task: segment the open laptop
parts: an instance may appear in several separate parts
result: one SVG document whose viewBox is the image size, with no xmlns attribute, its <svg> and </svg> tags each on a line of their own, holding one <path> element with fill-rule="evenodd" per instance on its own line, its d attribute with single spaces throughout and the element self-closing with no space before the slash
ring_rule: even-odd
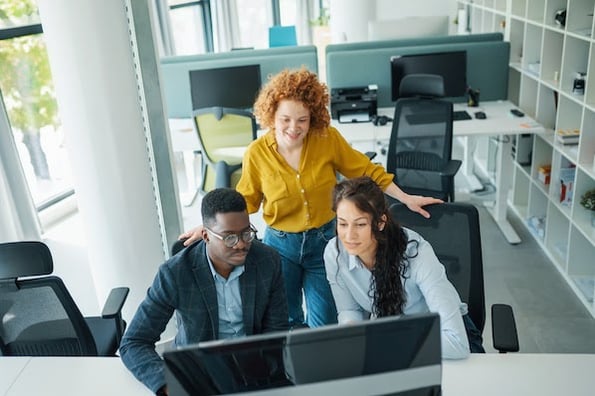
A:
<svg viewBox="0 0 595 396">
<path fill-rule="evenodd" d="M 332 325 L 311 329 L 303 329 L 252 336 L 236 339 L 206 342 L 184 347 L 164 353 L 169 394 L 173 396 L 233 394 L 250 395 L 329 395 L 333 394 L 350 395 L 404 395 L 411 396 L 441 395 L 441 360 L 440 323 L 438 314 L 421 314 L 386 318 L 346 325 Z"/>
</svg>

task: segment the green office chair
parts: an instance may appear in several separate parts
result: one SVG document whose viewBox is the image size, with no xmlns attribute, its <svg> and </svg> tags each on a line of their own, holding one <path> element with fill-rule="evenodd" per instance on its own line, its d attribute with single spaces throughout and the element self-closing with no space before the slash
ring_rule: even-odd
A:
<svg viewBox="0 0 595 396">
<path fill-rule="evenodd" d="M 219 107 L 212 107 L 194 110 L 193 116 L 202 152 L 202 172 L 201 191 L 206 192 L 219 187 L 235 187 L 241 175 L 241 167 L 243 155 L 246 147 L 256 138 L 257 132 L 256 122 L 252 113 L 238 109 Z"/>
<path fill-rule="evenodd" d="M 0 243 L 0 356 L 115 356 L 126 325 L 120 313 L 129 291 L 128 287 L 119 287 L 111 290 L 101 316 L 84 318 L 60 277 L 51 275 L 53 271 L 53 261 L 49 248 L 44 243 L 36 241 L 24 241 L 21 242 Z"/>
</svg>

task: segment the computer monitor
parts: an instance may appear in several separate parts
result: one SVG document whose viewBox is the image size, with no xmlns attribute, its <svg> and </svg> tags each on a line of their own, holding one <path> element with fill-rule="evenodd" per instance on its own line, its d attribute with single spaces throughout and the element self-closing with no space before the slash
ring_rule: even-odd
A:
<svg viewBox="0 0 595 396">
<path fill-rule="evenodd" d="M 335 325 L 252 336 L 238 339 L 215 341 L 185 347 L 164 353 L 169 394 L 173 396 L 234 394 L 265 395 L 319 394 L 364 395 L 439 395 L 441 388 L 441 352 L 439 315 L 433 313 L 384 318 L 345 325 Z"/>
<path fill-rule="evenodd" d="M 219 68 L 193 70 L 189 72 L 191 95 L 191 99 L 193 110 L 216 106 L 243 109 L 252 109 L 256 96 L 261 86 L 261 80 L 260 65 L 243 65 L 238 66 Z"/>
<path fill-rule="evenodd" d="M 396 101 L 399 97 L 399 89 L 401 81 L 406 74 L 433 74 L 442 76 L 444 81 L 445 97 L 460 97 L 465 95 L 467 87 L 466 74 L 466 51 L 454 51 L 449 52 L 418 54 L 392 56 L 390 60 L 391 72 L 391 100 Z"/>
</svg>

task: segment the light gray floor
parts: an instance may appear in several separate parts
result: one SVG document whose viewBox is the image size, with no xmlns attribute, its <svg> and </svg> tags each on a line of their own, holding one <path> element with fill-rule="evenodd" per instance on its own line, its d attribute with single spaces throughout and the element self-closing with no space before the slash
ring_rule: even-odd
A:
<svg viewBox="0 0 595 396">
<path fill-rule="evenodd" d="M 510 245 L 505 239 L 486 210 L 482 208 L 480 212 L 484 266 L 484 274 L 487 306 L 498 302 L 510 304 L 513 308 L 517 325 L 521 352 L 530 353 L 595 353 L 595 320 L 579 300 L 558 271 L 516 216 L 509 214 L 509 218 L 522 239 L 519 245 Z M 491 321 L 486 324 L 484 335 L 484 346 L 491 351 Z"/>
</svg>

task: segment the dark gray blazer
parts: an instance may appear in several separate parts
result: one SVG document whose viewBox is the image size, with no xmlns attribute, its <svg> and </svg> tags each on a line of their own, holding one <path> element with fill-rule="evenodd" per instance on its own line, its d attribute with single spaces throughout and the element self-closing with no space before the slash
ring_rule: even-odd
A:
<svg viewBox="0 0 595 396">
<path fill-rule="evenodd" d="M 175 310 L 177 322 L 177 333 L 174 344 L 178 346 L 216 339 L 219 331 L 218 307 L 216 287 L 207 261 L 205 243 L 201 241 L 185 249 L 161 265 L 152 285 L 129 325 L 120 346 L 120 354 L 124 363 L 135 376 L 139 380 L 154 392 L 165 384 L 164 365 L 155 350 L 155 345 Z M 283 330 L 288 329 L 288 316 L 286 296 L 281 271 L 279 254 L 273 249 L 256 240 L 252 244 L 246 259 L 244 273 L 239 277 L 242 303 L 244 326 L 247 335 Z"/>
</svg>

